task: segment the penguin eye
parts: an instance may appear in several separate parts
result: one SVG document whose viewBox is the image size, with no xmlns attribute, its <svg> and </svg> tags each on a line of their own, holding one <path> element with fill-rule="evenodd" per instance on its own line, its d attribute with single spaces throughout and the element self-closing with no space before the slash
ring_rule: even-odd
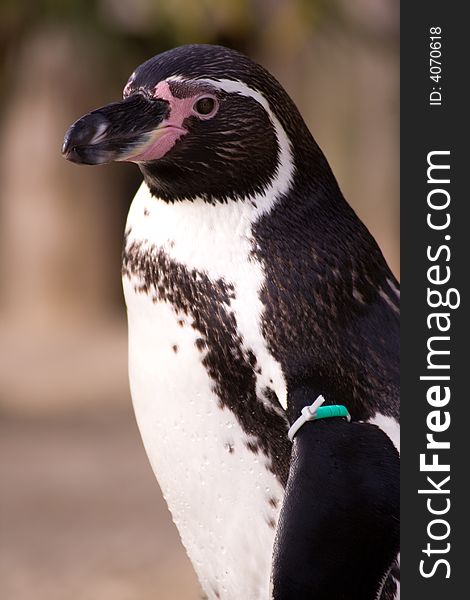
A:
<svg viewBox="0 0 470 600">
<path fill-rule="evenodd" d="M 217 104 L 215 98 L 210 96 L 206 96 L 198 99 L 193 107 L 194 112 L 199 115 L 203 117 L 211 117 L 216 112 Z"/>
</svg>

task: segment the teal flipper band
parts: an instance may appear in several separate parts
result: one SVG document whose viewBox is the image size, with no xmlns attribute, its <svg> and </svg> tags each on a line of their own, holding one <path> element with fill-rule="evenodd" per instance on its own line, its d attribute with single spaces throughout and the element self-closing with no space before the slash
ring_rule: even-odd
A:
<svg viewBox="0 0 470 600">
<path fill-rule="evenodd" d="M 326 400 L 320 395 L 310 406 L 306 406 L 302 409 L 300 417 L 293 423 L 288 432 L 289 440 L 292 442 L 295 435 L 305 422 L 321 419 L 337 417 L 347 418 L 348 423 L 351 419 L 349 412 L 344 405 L 335 405 L 321 406 Z"/>
<path fill-rule="evenodd" d="M 315 419 L 321 419 L 333 417 L 341 417 L 350 418 L 349 413 L 345 406 L 341 405 L 330 405 L 324 406 L 318 408 L 316 412 Z"/>
</svg>

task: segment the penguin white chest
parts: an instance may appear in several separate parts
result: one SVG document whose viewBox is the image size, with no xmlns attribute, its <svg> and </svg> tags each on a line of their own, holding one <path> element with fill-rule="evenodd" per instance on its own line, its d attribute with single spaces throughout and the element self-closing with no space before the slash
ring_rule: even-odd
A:
<svg viewBox="0 0 470 600">
<path fill-rule="evenodd" d="M 289 449 L 286 439 L 287 423 L 280 402 L 285 403 L 286 389 L 280 366 L 269 353 L 261 332 L 262 306 L 258 295 L 263 282 L 262 268 L 251 256 L 250 211 L 236 204 L 210 207 L 201 202 L 169 205 L 149 197 L 145 188 L 141 188 L 131 207 L 124 257 L 123 282 L 129 320 L 129 367 L 131 391 L 138 424 L 147 453 L 184 544 L 206 593 L 211 598 L 264 600 L 268 598 L 273 544 L 278 514 L 282 501 Z"/>
</svg>

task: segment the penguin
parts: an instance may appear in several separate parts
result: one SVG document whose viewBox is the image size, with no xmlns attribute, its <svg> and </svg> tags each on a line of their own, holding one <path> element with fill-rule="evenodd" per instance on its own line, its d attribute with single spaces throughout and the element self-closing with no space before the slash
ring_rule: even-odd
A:
<svg viewBox="0 0 470 600">
<path fill-rule="evenodd" d="M 155 56 L 137 68 L 124 86 L 123 100 L 98 108 L 76 121 L 66 133 L 61 154 L 74 163 L 92 165 L 124 160 L 138 164 L 144 179 L 130 207 L 123 246 L 122 276 L 129 328 L 129 375 L 132 401 L 146 452 L 205 594 L 211 600 L 306 600 L 392 600 L 399 595 L 399 287 L 373 237 L 345 200 L 328 163 L 290 97 L 274 77 L 261 66 L 234 50 L 212 45 L 185 45 Z M 288 431 L 320 395 L 327 405 L 345 405 L 352 421 L 336 416 L 304 422 L 290 441 Z"/>
</svg>

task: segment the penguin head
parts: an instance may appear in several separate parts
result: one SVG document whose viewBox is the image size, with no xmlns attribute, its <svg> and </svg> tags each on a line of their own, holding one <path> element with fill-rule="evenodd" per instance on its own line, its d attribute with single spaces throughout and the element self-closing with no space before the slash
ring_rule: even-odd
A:
<svg viewBox="0 0 470 600">
<path fill-rule="evenodd" d="M 296 146 L 307 148 L 314 143 L 295 105 L 279 83 L 262 67 L 236 51 L 213 45 L 186 45 L 160 54 L 140 65 L 131 76 L 124 89 L 123 100 L 98 108 L 79 119 L 67 130 L 62 151 L 66 159 L 83 164 L 99 164 L 115 161 L 130 161 L 138 164 L 152 193 L 168 201 L 202 198 L 211 203 L 253 198 L 267 193 L 270 188 L 285 190 L 294 174 Z"/>
</svg>

